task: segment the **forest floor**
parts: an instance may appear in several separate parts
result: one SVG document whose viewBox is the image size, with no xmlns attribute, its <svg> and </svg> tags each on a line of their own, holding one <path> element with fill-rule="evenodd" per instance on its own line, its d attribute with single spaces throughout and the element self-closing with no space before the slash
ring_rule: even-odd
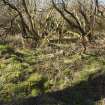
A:
<svg viewBox="0 0 105 105">
<path fill-rule="evenodd" d="M 80 52 L 82 48 L 81 44 L 80 43 L 76 38 L 70 39 L 66 37 L 61 43 L 58 43 L 55 39 L 51 40 L 51 43 L 44 47 L 38 48 L 36 50 L 28 49 L 14 48 L 8 45 L 5 45 L 1 44 L 0 47 L 0 101 L 0 105 L 4 105 L 4 103 L 7 105 L 62 105 L 105 105 L 105 50 L 105 44 L 104 39 L 104 35 L 103 38 L 97 36 L 97 38 L 94 43 L 90 44 L 88 44 L 87 50 L 85 54 L 81 54 Z M 75 40 L 72 42 L 71 44 L 71 40 Z"/>
</svg>

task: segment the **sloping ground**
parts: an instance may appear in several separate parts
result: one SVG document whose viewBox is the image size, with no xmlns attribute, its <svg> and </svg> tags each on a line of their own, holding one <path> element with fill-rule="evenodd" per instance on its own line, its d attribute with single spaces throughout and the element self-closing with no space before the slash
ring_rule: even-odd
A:
<svg viewBox="0 0 105 105">
<path fill-rule="evenodd" d="M 51 69 L 51 64 L 50 67 L 49 66 L 46 66 L 50 68 L 46 70 L 49 70 L 50 69 L 50 73 L 48 75 L 52 75 L 54 71 L 52 71 L 54 69 L 55 70 L 56 68 L 58 66 L 58 67 L 61 67 L 61 68 L 59 68 L 59 71 L 56 71 L 56 73 L 52 76 L 51 80 L 48 80 L 52 84 L 52 87 L 50 88 L 50 90 L 49 90 L 50 92 L 45 93 L 37 97 L 26 98 L 26 100 L 24 101 L 24 103 L 22 103 L 22 105 L 104 105 L 105 104 L 104 99 L 105 98 L 105 62 L 101 56 L 97 56 L 95 55 L 94 57 L 93 55 L 83 55 L 82 57 L 79 54 L 74 55 L 73 57 L 70 58 L 68 58 L 70 60 L 69 65 L 68 62 L 66 61 L 66 63 L 63 62 L 63 61 L 65 61 L 67 58 L 64 58 L 62 57 L 62 59 L 59 59 L 62 60 L 63 63 L 61 64 L 61 60 L 60 63 L 61 65 L 59 66 L 59 65 L 57 65 L 58 62 L 59 62 L 59 60 L 56 61 L 56 57 L 54 58 L 54 60 L 56 63 L 53 62 L 52 60 L 52 63 L 50 63 L 55 65 L 56 64 L 57 66 L 54 68 L 54 67 L 52 67 L 53 69 Z M 41 70 L 42 68 L 41 66 L 39 70 Z M 47 73 L 44 67 L 45 73 Z M 51 59 L 49 61 L 51 61 Z M 47 64 L 48 62 L 46 62 Z"/>
<path fill-rule="evenodd" d="M 11 105 L 11 103 L 14 105 L 95 105 L 96 102 L 98 104 L 97 100 L 98 101 L 103 100 L 105 97 L 104 89 L 105 83 L 100 81 L 104 81 L 105 72 L 105 61 L 104 48 L 103 50 L 99 49 L 97 49 L 97 45 L 94 49 L 92 47 L 88 47 L 88 54 L 79 54 L 81 46 L 77 40 L 77 43 L 72 43 L 68 44 L 62 43 L 54 43 L 52 47 L 50 43 L 50 45 L 46 47 L 35 49 L 37 50 L 21 49 L 16 49 L 9 47 L 5 45 L 0 45 L 0 101 L 1 101 L 0 105 L 5 105 L 2 103 L 7 103 Z M 102 101 L 103 102 L 98 102 L 100 103 L 104 102 Z"/>
<path fill-rule="evenodd" d="M 36 56 L 32 56 L 34 55 L 32 51 L 28 51 L 28 50 L 22 52 L 16 51 L 16 49 L 11 48 L 7 46 L 1 45 L 0 46 L 0 103 L 1 101 L 0 105 L 2 105 L 4 103 L 9 103 L 14 102 L 19 100 L 20 101 L 26 97 L 34 96 L 38 95 L 46 90 L 46 86 L 44 86 L 44 82 L 45 84 L 47 80 L 48 79 L 40 74 L 39 74 L 35 71 L 34 67 L 30 66 L 36 62 Z"/>
</svg>

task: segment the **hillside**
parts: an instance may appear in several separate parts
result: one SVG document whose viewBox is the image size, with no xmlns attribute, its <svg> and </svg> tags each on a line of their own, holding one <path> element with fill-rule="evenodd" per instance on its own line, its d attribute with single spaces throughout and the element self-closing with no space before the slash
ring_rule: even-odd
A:
<svg viewBox="0 0 105 105">
<path fill-rule="evenodd" d="M 0 105 L 105 105 L 105 21 L 105 3 L 101 0 L 0 0 Z"/>
<path fill-rule="evenodd" d="M 93 103 L 99 103 L 103 102 L 105 91 L 104 92 L 105 87 L 103 87 L 105 76 L 104 77 L 105 69 L 105 60 L 104 48 L 99 48 L 101 47 L 105 47 L 100 44 L 105 45 L 102 42 L 103 39 L 98 39 L 98 43 L 96 40 L 96 44 L 93 44 L 93 47 L 88 47 L 87 52 L 88 53 L 84 54 L 79 53 L 81 46 L 79 45 L 77 46 L 78 42 L 74 44 L 75 43 L 69 44 L 67 41 L 65 45 L 63 40 L 62 44 L 56 43 L 52 47 L 52 45 L 41 48 L 39 48 L 35 50 L 14 48 L 6 45 L 0 45 L 0 85 L 1 92 L 0 90 L 0 96 L 1 104 L 4 103 L 13 103 L 13 105 L 36 105 L 34 104 L 43 105 L 66 105 L 72 103 L 72 105 L 77 105 L 75 104 L 82 105 L 93 105 Z M 75 48 L 74 51 L 70 49 Z M 76 47 L 79 47 L 77 51 Z"/>
</svg>

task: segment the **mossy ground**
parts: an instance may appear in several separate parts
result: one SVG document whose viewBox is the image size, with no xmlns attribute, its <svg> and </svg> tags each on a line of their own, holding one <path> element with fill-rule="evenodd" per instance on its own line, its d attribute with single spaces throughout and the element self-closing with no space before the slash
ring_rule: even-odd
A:
<svg viewBox="0 0 105 105">
<path fill-rule="evenodd" d="M 64 51 L 62 54 L 62 49 L 56 53 L 55 52 L 51 53 L 46 53 L 48 52 L 44 49 L 31 50 L 27 49 L 17 49 L 4 45 L 0 45 L 0 101 L 1 101 L 6 103 L 20 100 L 24 100 L 25 98 L 34 97 L 44 93 L 55 91 L 62 90 L 68 87 L 72 87 L 79 83 L 83 81 L 87 81 L 90 75 L 99 71 L 104 71 L 105 69 L 105 62 L 103 56 L 93 55 L 89 54 L 85 54 L 73 53 L 72 55 L 68 55 L 68 52 L 64 54 Z M 79 92 L 74 94 L 76 95 L 73 97 L 78 97 L 78 104 L 74 104 L 77 105 L 82 105 L 80 93 Z"/>
</svg>

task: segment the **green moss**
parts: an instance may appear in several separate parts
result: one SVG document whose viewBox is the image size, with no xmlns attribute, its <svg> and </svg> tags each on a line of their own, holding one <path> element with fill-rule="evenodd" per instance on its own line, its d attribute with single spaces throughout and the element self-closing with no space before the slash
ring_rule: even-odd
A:
<svg viewBox="0 0 105 105">
<path fill-rule="evenodd" d="M 73 63 L 78 60 L 81 60 L 81 55 L 80 54 L 76 54 L 74 55 L 73 55 L 69 57 L 64 59 L 64 63 L 67 64 Z"/>
<path fill-rule="evenodd" d="M 6 56 L 10 57 L 10 55 L 14 53 L 14 49 L 6 45 L 0 45 L 0 55 L 1 57 L 5 55 Z"/>
<path fill-rule="evenodd" d="M 0 51 L 1 51 L 8 48 L 8 46 L 6 45 L 0 45 Z"/>
<path fill-rule="evenodd" d="M 75 54 L 71 56 L 66 56 L 62 57 L 61 62 L 55 57 L 54 60 L 50 59 L 46 59 L 47 57 L 41 50 L 41 49 L 36 50 L 36 52 L 29 50 L 25 49 L 20 51 L 21 50 L 17 50 L 13 49 L 11 51 L 6 49 L 11 49 L 7 46 L 3 46 L 5 45 L 1 46 L 0 47 L 1 56 L 0 61 L 0 99 L 1 99 L 6 102 L 9 102 L 14 100 L 14 96 L 16 100 L 21 100 L 25 98 L 30 97 L 36 96 L 42 93 L 46 92 L 51 91 L 52 88 L 56 90 L 57 89 L 63 89 L 69 86 L 77 84 L 78 82 L 85 81 L 88 79 L 89 75 L 96 72 L 101 69 L 105 67 L 104 65 L 105 63 L 104 59 L 100 58 L 99 58 L 96 56 L 89 55 L 85 55 L 81 56 L 80 54 Z M 78 97 L 76 100 L 76 105 L 80 105 L 82 100 L 81 95 L 79 92 L 74 94 L 76 98 L 77 97 Z M 50 79 L 48 80 L 43 74 L 46 72 Z M 55 64 L 58 63 L 59 65 L 59 70 L 55 70 L 56 68 Z M 73 66 L 77 66 L 76 71 L 74 71 L 75 67 Z M 9 57 L 6 57 L 6 60 L 4 56 L 8 56 L 9 54 Z M 40 68 L 40 69 L 37 70 L 37 66 Z M 46 67 L 40 67 L 38 66 L 42 66 L 42 65 Z M 39 64 L 36 62 L 41 61 Z M 55 62 L 53 65 L 53 61 Z M 47 68 L 46 65 L 46 63 L 47 64 Z M 43 68 L 45 69 L 43 70 L 42 68 Z M 59 76 L 58 74 L 59 72 Z"/>
<path fill-rule="evenodd" d="M 20 99 L 24 99 L 26 97 L 31 96 L 29 97 L 34 96 L 36 96 L 40 94 L 45 91 L 44 88 L 45 90 L 44 86 L 45 82 L 42 80 L 42 76 L 40 76 L 36 75 L 38 76 L 34 78 L 33 76 L 30 76 L 29 79 L 25 80 L 26 81 L 16 82 L 18 83 L 14 82 L 14 84 L 12 81 L 8 80 L 8 83 L 3 84 L 2 88 L 1 86 L 2 91 L 0 91 L 0 98 L 4 99 L 2 100 L 6 102 L 10 101 L 14 101 L 13 100 L 14 95 L 17 100 Z M 7 83 L 7 80 L 6 81 Z M 44 82 L 41 82 L 42 81 Z"/>
<path fill-rule="evenodd" d="M 74 81 L 72 82 L 76 83 L 86 80 L 87 80 L 90 74 L 95 73 L 100 70 L 104 68 L 105 68 L 105 67 L 101 60 L 95 56 L 87 56 L 89 55 L 85 56 L 84 57 L 83 61 L 85 62 L 83 66 L 82 67 L 81 71 L 76 72 L 75 74 Z"/>
<path fill-rule="evenodd" d="M 42 78 L 42 76 L 36 73 L 35 73 L 31 75 L 30 76 L 28 79 L 29 83 L 30 82 L 40 81 Z"/>
<path fill-rule="evenodd" d="M 36 96 L 40 94 L 40 90 L 36 89 L 32 89 L 31 94 L 31 96 Z"/>
<path fill-rule="evenodd" d="M 45 88 L 46 78 L 41 75 L 42 74 L 35 73 L 35 69 L 33 68 L 33 64 L 35 64 L 36 60 L 36 55 L 34 55 L 33 51 L 26 51 L 28 50 L 21 52 L 23 51 L 14 51 L 14 49 L 11 50 L 11 53 L 8 46 L 3 46 L 5 45 L 1 46 L 0 47 L 1 56 L 0 63 L 1 61 L 0 66 L 0 100 L 1 100 L 7 103 L 13 101 L 15 97 L 15 100 L 21 100 L 27 97 L 36 96 L 42 92 L 44 92 L 46 88 Z M 5 55 L 9 55 L 10 56 L 5 59 L 4 58 Z"/>
</svg>

